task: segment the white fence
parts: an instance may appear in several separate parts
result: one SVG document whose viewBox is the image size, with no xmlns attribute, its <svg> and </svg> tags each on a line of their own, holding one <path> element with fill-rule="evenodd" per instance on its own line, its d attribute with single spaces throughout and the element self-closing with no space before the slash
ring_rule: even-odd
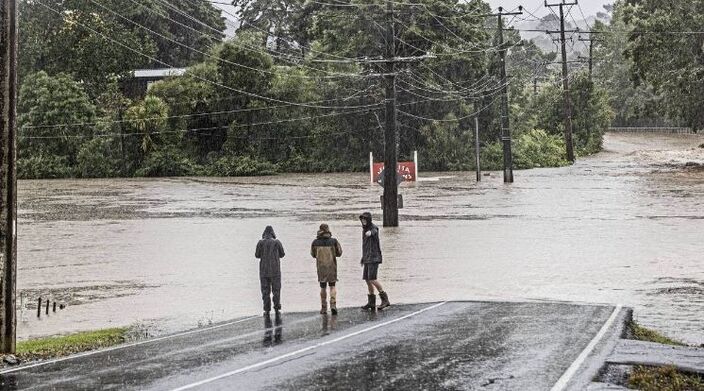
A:
<svg viewBox="0 0 704 391">
<path fill-rule="evenodd" d="M 690 128 L 680 127 L 612 127 L 608 129 L 610 132 L 625 133 L 660 133 L 683 134 L 695 134 Z"/>
</svg>

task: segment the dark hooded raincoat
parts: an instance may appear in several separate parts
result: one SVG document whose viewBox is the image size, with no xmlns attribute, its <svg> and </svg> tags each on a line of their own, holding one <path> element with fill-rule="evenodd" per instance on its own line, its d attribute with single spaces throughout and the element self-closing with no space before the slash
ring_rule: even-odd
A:
<svg viewBox="0 0 704 391">
<path fill-rule="evenodd" d="M 367 225 L 363 227 L 362 234 L 362 255 L 361 264 L 378 264 L 382 263 L 382 256 L 379 235 L 379 230 L 377 226 L 373 224 L 371 213 L 367 212 L 360 215 L 360 219 L 366 219 Z M 367 237 L 366 234 L 367 231 L 371 231 L 371 236 Z"/>
<path fill-rule="evenodd" d="M 258 242 L 255 253 L 256 258 L 260 259 L 260 278 L 280 277 L 281 273 L 280 264 L 280 259 L 284 257 L 285 253 L 281 242 L 277 240 L 273 229 L 271 226 L 267 226 L 262 236 L 262 239 Z"/>
</svg>

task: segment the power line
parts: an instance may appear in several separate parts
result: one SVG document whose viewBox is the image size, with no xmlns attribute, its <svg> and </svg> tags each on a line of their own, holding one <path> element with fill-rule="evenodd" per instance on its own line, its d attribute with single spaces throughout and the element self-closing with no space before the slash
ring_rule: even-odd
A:
<svg viewBox="0 0 704 391">
<path fill-rule="evenodd" d="M 413 114 L 400 110 L 397 111 L 402 114 L 416 119 L 428 121 L 433 122 L 459 122 L 466 119 L 473 117 L 483 112 L 494 105 L 499 98 L 495 97 L 490 103 L 479 110 L 467 115 L 462 116 L 457 118 L 449 119 L 438 119 L 425 117 Z"/>
<path fill-rule="evenodd" d="M 21 139 L 35 139 L 39 140 L 54 139 L 90 138 L 104 138 L 139 135 L 145 135 L 181 133 L 194 131 L 213 130 L 220 130 L 236 128 L 242 128 L 258 126 L 293 122 L 338 116 L 350 114 L 356 114 L 376 111 L 380 109 L 371 109 L 369 110 L 362 110 L 330 113 L 312 116 L 301 117 L 271 121 L 258 122 L 245 124 L 233 124 L 229 125 L 208 127 L 183 129 L 167 131 L 143 132 L 119 133 L 85 134 L 53 136 L 20 136 Z"/>
<path fill-rule="evenodd" d="M 288 44 L 297 46 L 307 50 L 312 53 L 320 54 L 321 55 L 341 59 L 354 60 L 354 58 L 342 56 L 336 54 L 319 51 L 309 46 L 306 46 L 281 36 L 277 36 L 268 31 L 262 29 L 257 26 L 250 23 L 236 15 L 233 14 L 227 10 L 221 9 L 222 12 L 239 20 L 240 23 L 256 30 L 264 33 L 273 38 L 281 40 L 288 43 Z M 185 0 L 192 4 L 193 4 L 193 0 Z"/>
<path fill-rule="evenodd" d="M 217 29 L 205 23 L 190 15 L 186 14 L 189 19 L 209 28 L 228 38 L 233 38 L 230 42 L 235 45 L 245 50 L 279 59 L 299 67 L 327 74 L 330 76 L 313 76 L 301 75 L 297 77 L 312 79 L 334 79 L 356 77 L 362 78 L 370 75 L 366 75 L 343 73 L 337 73 L 303 64 L 277 51 L 270 49 L 266 50 L 248 45 L 246 43 L 238 41 L 232 37 L 223 34 Z M 178 45 L 213 59 L 225 62 L 229 64 L 265 73 L 274 74 L 270 71 L 256 69 L 212 55 L 195 48 L 185 45 L 180 42 L 165 36 L 146 27 L 114 11 L 91 0 L 95 4 L 121 18 L 139 27 Z M 151 7 L 147 7 L 136 0 L 129 0 L 132 2 L 145 9 L 198 34 L 213 39 L 221 40 L 222 37 L 206 33 L 178 21 L 172 18 L 167 14 L 162 13 Z M 185 14 L 175 6 L 168 4 L 170 8 L 176 10 L 180 14 Z M 208 46 L 212 50 L 214 46 Z"/>
<path fill-rule="evenodd" d="M 72 127 L 93 126 L 103 124 L 128 123 L 147 121 L 152 121 L 173 119 L 180 118 L 189 118 L 206 116 L 211 115 L 215 116 L 220 115 L 267 110 L 272 110 L 282 108 L 290 108 L 292 105 L 278 105 L 276 106 L 272 106 L 226 110 L 222 111 L 206 112 L 178 115 L 159 117 L 153 117 L 137 119 L 107 120 L 88 122 L 82 122 L 66 123 L 42 125 L 27 125 L 20 127 L 23 129 L 44 129 L 66 127 Z M 313 102 L 311 103 L 321 103 L 341 100 L 339 99 L 333 99 L 331 100 L 324 100 Z"/>
<path fill-rule="evenodd" d="M 277 103 L 280 103 L 303 107 L 327 109 L 338 109 L 341 107 L 331 106 L 325 106 L 313 105 L 304 103 L 290 102 L 253 93 L 247 91 L 232 87 L 195 75 L 192 75 L 192 77 L 219 87 L 251 97 Z M 173 69 L 173 66 L 165 62 L 146 54 L 95 30 L 77 21 L 73 21 L 71 22 L 86 29 L 122 47 L 146 58 L 152 61 L 156 62 Z M 65 17 L 62 13 L 38 0 L 36 2 L 65 19 Z M 380 104 L 379 103 L 372 105 L 352 106 L 344 108 L 363 108 L 379 106 Z"/>
</svg>

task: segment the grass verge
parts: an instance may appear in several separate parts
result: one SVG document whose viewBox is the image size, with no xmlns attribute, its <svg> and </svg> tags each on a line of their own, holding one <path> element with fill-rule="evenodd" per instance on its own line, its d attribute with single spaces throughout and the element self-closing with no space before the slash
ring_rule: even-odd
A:
<svg viewBox="0 0 704 391">
<path fill-rule="evenodd" d="M 671 366 L 656 368 L 650 367 L 636 366 L 630 376 L 628 382 L 628 387 L 643 391 L 704 391 L 704 378 L 698 375 L 682 373 L 675 368 Z"/>
<path fill-rule="evenodd" d="M 627 387 L 644 391 L 704 391 L 704 378 L 698 375 L 683 373 L 672 366 L 660 367 L 635 366 L 629 375 Z M 686 346 L 686 344 L 667 337 L 656 331 L 649 329 L 631 321 L 628 326 L 631 338 L 642 341 L 653 342 L 667 345 L 678 346 Z"/>
<path fill-rule="evenodd" d="M 23 362 L 37 360 L 42 360 L 60 357 L 87 351 L 113 346 L 125 342 L 126 338 L 127 328 L 111 328 L 99 330 L 83 332 L 62 336 L 51 337 L 21 341 L 17 343 L 15 356 Z"/>
<path fill-rule="evenodd" d="M 677 346 L 686 346 L 684 343 L 674 340 L 663 335 L 656 331 L 641 326 L 635 322 L 631 321 L 628 326 L 631 337 L 636 340 L 659 343 L 661 344 Z"/>
</svg>

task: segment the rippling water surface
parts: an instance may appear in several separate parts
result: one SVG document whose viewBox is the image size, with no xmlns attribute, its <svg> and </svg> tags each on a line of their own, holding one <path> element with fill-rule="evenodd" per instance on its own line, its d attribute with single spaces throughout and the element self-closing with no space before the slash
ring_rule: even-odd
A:
<svg viewBox="0 0 704 391">
<path fill-rule="evenodd" d="M 429 181 L 401 185 L 406 208 L 401 211 L 401 227 L 381 231 L 385 260 L 379 276 L 394 302 L 421 302 L 449 299 L 541 299 L 618 303 L 634 307 L 638 321 L 689 343 L 704 344 L 704 169 L 692 163 L 704 163 L 703 136 L 607 135 L 605 152 L 581 160 L 573 167 L 516 172 L 516 183 L 507 187 L 497 172 L 476 185 L 473 173 L 420 173 Z M 356 216 L 367 209 L 380 216 L 378 201 L 382 188 L 368 184 L 367 174 L 325 174 L 246 178 L 186 178 L 164 179 L 20 181 L 19 274 L 18 283 L 22 304 L 20 338 L 121 325 L 141 325 L 151 334 L 174 331 L 260 311 L 258 267 L 252 253 L 265 225 L 273 224 L 288 253 L 283 262 L 283 303 L 285 310 L 314 310 L 319 304 L 315 265 L 308 252 L 319 222 L 328 222 L 345 249 L 339 265 L 339 305 L 356 306 L 366 300 L 359 263 L 361 234 Z M 39 295 L 68 303 L 66 310 L 36 319 L 36 300 Z"/>
</svg>

